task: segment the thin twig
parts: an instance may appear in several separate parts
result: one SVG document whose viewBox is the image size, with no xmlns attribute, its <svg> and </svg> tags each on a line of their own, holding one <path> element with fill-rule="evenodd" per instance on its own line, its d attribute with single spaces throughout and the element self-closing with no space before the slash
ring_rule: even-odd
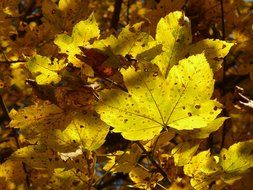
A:
<svg viewBox="0 0 253 190">
<path fill-rule="evenodd" d="M 8 64 L 22 62 L 28 62 L 25 60 L 16 60 L 14 61 L 0 61 L 0 65 L 1 63 L 4 64 Z"/>
<path fill-rule="evenodd" d="M 168 184 L 169 186 L 171 183 L 171 182 L 168 177 L 167 174 L 157 162 L 149 152 L 147 152 L 143 145 L 138 141 L 134 142 L 137 144 L 140 149 L 141 147 L 141 149 L 146 155 L 153 165 L 154 165 L 164 178 Z"/>
<path fill-rule="evenodd" d="M 221 17 L 222 30 L 222 34 L 221 39 L 223 40 L 227 39 L 226 38 L 225 24 L 224 11 L 223 0 L 220 0 Z M 228 122 L 226 119 L 223 124 L 222 133 L 222 137 L 221 141 L 220 150 L 223 148 L 225 141 L 226 133 L 228 129 Z M 223 77 L 222 81 L 224 87 L 226 79 L 226 74 L 227 66 L 226 59 L 224 59 L 223 62 Z M 228 116 L 228 113 L 225 107 L 222 112 L 223 117 L 224 116 Z M 225 90 L 222 90 L 222 95 L 225 95 Z"/>
<path fill-rule="evenodd" d="M 130 6 L 130 0 L 127 0 L 127 7 L 126 16 L 127 24 L 129 24 L 129 18 L 130 12 L 129 14 Z"/>
<path fill-rule="evenodd" d="M 226 36 L 225 29 L 225 24 L 224 11 L 223 0 L 220 0 L 221 15 L 222 27 L 222 40 L 225 40 Z"/>
</svg>

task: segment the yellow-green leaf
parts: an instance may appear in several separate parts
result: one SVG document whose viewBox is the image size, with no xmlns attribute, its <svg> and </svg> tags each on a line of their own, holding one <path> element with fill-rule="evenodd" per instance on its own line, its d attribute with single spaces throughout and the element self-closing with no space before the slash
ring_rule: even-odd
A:
<svg viewBox="0 0 253 190">
<path fill-rule="evenodd" d="M 241 178 L 244 173 L 248 171 L 249 168 L 253 167 L 253 152 L 252 154 L 253 148 L 253 140 L 248 140 L 250 141 L 247 141 L 236 143 L 231 146 L 227 149 L 223 148 L 220 154 L 221 165 L 225 173 L 224 174 L 224 181 L 229 184 L 231 184 L 235 181 Z"/>
<path fill-rule="evenodd" d="M 164 52 L 156 57 L 153 61 L 153 63 L 157 64 L 159 67 L 162 73 L 165 77 L 166 78 L 168 74 L 170 69 L 173 65 L 177 64 L 179 59 L 183 58 L 181 56 L 181 50 L 186 46 L 190 44 L 192 40 L 190 24 L 189 20 L 182 12 L 178 11 L 169 14 L 165 17 L 160 19 L 160 20 L 157 25 L 156 36 L 156 40 L 161 43 L 162 43 Z"/>
<path fill-rule="evenodd" d="M 197 138 L 201 139 L 206 138 L 213 132 L 218 130 L 222 125 L 225 120 L 229 118 L 227 117 L 221 117 L 219 118 L 218 118 L 209 123 L 206 127 L 192 130 L 187 130 L 183 132 L 186 135 L 190 136 L 192 138 Z"/>
<path fill-rule="evenodd" d="M 61 160 L 59 155 L 56 154 L 58 153 L 46 148 L 46 150 L 40 149 L 40 147 L 38 147 L 43 145 L 32 145 L 30 146 L 24 147 L 19 149 L 13 153 L 9 159 L 19 161 L 25 162 L 28 165 L 33 168 L 40 169 L 54 170 L 54 168 L 66 167 L 65 166 L 65 162 L 62 160 Z"/>
<path fill-rule="evenodd" d="M 86 173 L 88 169 L 84 170 L 77 169 L 65 170 L 65 168 L 59 168 L 54 170 L 54 173 L 49 181 L 46 185 L 47 189 L 70 189 L 81 190 L 88 189 L 95 190 L 94 188 L 90 188 L 90 185 L 88 184 L 89 178 L 90 176 Z M 83 173 L 84 171 L 85 173 L 85 174 Z"/>
<path fill-rule="evenodd" d="M 11 120 L 10 125 L 10 127 L 16 128 L 20 128 L 21 132 L 26 138 L 28 140 L 32 143 L 33 141 L 33 143 L 37 142 L 37 140 L 41 138 L 43 134 L 48 133 L 50 130 L 55 129 L 64 129 L 69 122 L 70 118 L 65 115 L 64 111 L 55 105 L 48 102 L 43 102 L 38 104 L 29 106 L 24 108 L 17 111 L 13 109 L 10 113 Z"/>
<path fill-rule="evenodd" d="M 66 34 L 61 34 L 57 35 L 54 41 L 54 42 L 60 49 L 60 53 L 64 53 L 68 55 L 68 61 L 74 64 L 75 66 L 80 67 L 80 61 L 74 56 L 79 53 L 80 55 L 81 51 L 78 46 L 85 46 L 90 45 L 89 40 L 93 38 L 99 37 L 100 33 L 100 31 L 98 27 L 98 25 L 93 14 L 86 20 L 85 21 L 81 21 L 74 26 L 72 33 L 72 35 L 70 36 Z"/>
<path fill-rule="evenodd" d="M 184 173 L 189 176 L 191 177 L 191 186 L 195 189 L 200 190 L 205 189 L 209 189 L 209 184 L 219 179 L 222 172 L 221 167 L 217 164 L 219 160 L 212 156 L 209 150 L 206 151 L 203 151 L 194 156 L 190 162 L 190 163 L 184 166 Z"/>
<path fill-rule="evenodd" d="M 46 142 L 50 147 L 54 147 L 58 150 L 64 152 L 73 151 L 77 149 L 79 147 L 84 150 L 87 150 L 92 151 L 98 148 L 104 143 L 105 139 L 106 136 L 109 131 L 109 126 L 102 121 L 100 119 L 98 115 L 94 113 L 88 113 L 84 114 L 80 113 L 77 113 L 73 116 L 72 120 L 63 131 L 61 130 L 54 130 L 54 132 L 48 134 L 48 137 Z M 55 136 L 58 138 L 53 138 L 53 136 Z"/>
<path fill-rule="evenodd" d="M 201 54 L 199 53 L 205 52 L 205 55 L 210 65 L 214 72 L 221 68 L 221 66 L 223 59 L 228 53 L 230 49 L 233 45 L 233 43 L 229 43 L 220 40 L 206 39 L 193 44 L 192 43 L 191 29 L 189 19 L 181 12 L 177 11 L 169 14 L 165 17 L 160 19 L 157 26 L 156 35 L 156 40 L 162 44 L 164 52 L 155 57 L 155 59 L 151 62 L 159 66 L 160 69 L 165 78 L 168 76 L 169 71 L 173 66 L 178 64 L 178 61 L 190 55 Z"/>
<path fill-rule="evenodd" d="M 61 77 L 57 72 L 63 69 L 66 65 L 63 60 L 54 59 L 52 62 L 48 57 L 37 55 L 29 59 L 26 65 L 29 71 L 36 76 L 36 82 L 41 85 L 43 85 L 53 83 L 58 83 L 61 79 Z"/>
<path fill-rule="evenodd" d="M 120 32 L 120 33 L 117 38 L 112 35 L 107 38 L 103 40 L 99 40 L 94 42 L 93 47 L 103 51 L 109 56 L 111 57 L 109 61 L 113 62 L 117 61 L 117 57 L 112 57 L 112 54 L 125 56 L 128 54 L 135 58 L 142 60 L 144 59 L 151 60 L 161 52 L 161 44 L 153 39 L 149 34 L 141 31 L 141 27 L 142 23 L 138 23 L 132 26 L 128 25 Z M 112 52 L 108 52 L 109 49 Z M 143 55 L 138 55 L 141 54 Z"/>
<path fill-rule="evenodd" d="M 136 184 L 132 187 L 136 187 L 140 189 L 152 190 L 153 189 L 156 187 L 157 183 L 163 179 L 162 175 L 159 173 L 154 173 L 147 170 L 139 166 L 136 166 L 129 174 L 130 179 Z"/>
<path fill-rule="evenodd" d="M 205 39 L 203 40 L 191 45 L 187 48 L 185 48 L 186 52 L 185 54 L 187 54 L 192 55 L 201 53 L 204 51 L 207 60 L 214 72 L 220 69 L 223 61 L 223 59 L 228 53 L 231 48 L 234 44 L 233 43 L 229 43 L 221 40 L 215 39 L 217 40 L 209 39 Z"/>
<path fill-rule="evenodd" d="M 119 172 L 128 173 L 135 167 L 137 162 L 140 157 L 142 152 L 139 147 L 135 144 L 134 143 L 131 147 L 131 149 L 124 152 L 122 151 L 118 151 L 112 154 L 113 155 L 106 156 L 110 159 L 103 168 L 105 171 L 109 171 L 114 173 Z"/>
<path fill-rule="evenodd" d="M 205 128 L 214 120 L 221 111 L 221 106 L 216 100 L 210 100 L 213 92 L 213 87 L 214 83 L 212 71 L 203 54 L 199 54 L 180 61 L 179 65 L 175 65 L 170 71 L 167 79 L 165 79 L 157 67 L 151 64 L 145 64 L 137 71 L 132 68 L 125 70 L 121 70 L 127 88 L 130 93 L 126 93 L 117 89 L 109 90 L 105 90 L 101 95 L 101 100 L 97 107 L 97 110 L 101 116 L 102 120 L 114 127 L 114 132 L 120 132 L 124 138 L 131 140 L 147 140 L 152 139 L 155 135 L 159 134 L 163 127 L 171 127 L 178 130 L 190 130 L 198 128 Z"/>
<path fill-rule="evenodd" d="M 183 166 L 189 163 L 191 159 L 198 149 L 199 145 L 199 142 L 184 142 L 180 143 L 175 147 L 172 149 L 171 153 L 173 156 L 175 165 L 178 166 Z"/>
</svg>

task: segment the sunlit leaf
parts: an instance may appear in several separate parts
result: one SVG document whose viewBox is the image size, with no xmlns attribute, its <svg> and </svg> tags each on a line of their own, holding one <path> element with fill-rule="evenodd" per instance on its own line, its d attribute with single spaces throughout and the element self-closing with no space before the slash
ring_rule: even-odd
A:
<svg viewBox="0 0 253 190">
<path fill-rule="evenodd" d="M 194 156 L 190 162 L 190 163 L 184 166 L 184 173 L 189 176 L 191 177 L 191 184 L 194 189 L 200 189 L 198 190 L 204 189 L 208 189 L 210 184 L 218 179 L 222 173 L 221 167 L 217 164 L 218 162 L 219 161 L 212 156 L 209 150 L 206 151 L 203 151 Z"/>
<path fill-rule="evenodd" d="M 61 34 L 57 35 L 54 41 L 55 44 L 60 48 L 60 52 L 68 55 L 68 61 L 72 63 L 76 66 L 80 67 L 80 61 L 74 56 L 79 53 L 80 55 L 81 51 L 78 46 L 85 46 L 90 44 L 89 41 L 93 38 L 99 37 L 100 33 L 97 22 L 96 21 L 94 15 L 90 15 L 90 16 L 87 20 L 83 21 L 81 21 L 74 26 L 72 33 L 72 35 L 70 36 L 66 34 Z"/>
<path fill-rule="evenodd" d="M 48 102 L 44 102 L 38 104 L 27 107 L 24 108 L 17 111 L 13 109 L 12 111 L 11 109 L 10 115 L 11 119 L 10 126 L 14 128 L 20 128 L 20 129 L 22 133 L 27 139 L 28 140 L 32 142 L 36 142 L 40 137 L 42 135 L 48 132 L 53 129 L 64 129 L 68 123 L 69 123 L 71 118 L 67 117 L 63 110 L 58 107 L 55 105 Z"/>
<path fill-rule="evenodd" d="M 41 85 L 53 83 L 58 83 L 61 79 L 61 77 L 57 72 L 63 69 L 66 65 L 63 60 L 59 60 L 55 59 L 52 61 L 47 57 L 39 56 L 41 55 L 37 55 L 29 59 L 26 65 L 30 72 L 36 76 L 36 82 Z"/>
<path fill-rule="evenodd" d="M 110 159 L 103 168 L 104 170 L 109 171 L 114 173 L 119 172 L 128 173 L 135 167 L 138 160 L 142 153 L 139 147 L 135 144 L 131 146 L 131 149 L 124 152 L 122 151 L 118 151 L 112 154 L 113 155 L 106 156 Z"/>
<path fill-rule="evenodd" d="M 191 35 L 191 31 L 189 19 L 181 12 L 180 11 L 176 11 L 167 15 L 166 17 L 160 19 L 160 20 L 157 25 L 156 34 L 156 40 L 161 43 L 162 43 L 164 52 L 156 57 L 153 61 L 153 63 L 157 64 L 159 67 L 162 73 L 166 78 L 168 74 L 170 69 L 173 65 L 177 64 L 180 59 L 182 58 L 181 55 L 181 50 L 186 46 L 190 44 L 192 39 Z"/>
<path fill-rule="evenodd" d="M 223 148 L 220 154 L 221 165 L 225 173 L 224 175 L 224 179 L 226 183 L 231 184 L 242 177 L 243 174 L 248 171 L 249 168 L 253 167 L 253 153 L 252 155 L 253 147 L 253 140 L 248 140 L 250 141 L 247 141 L 236 143 L 231 146 L 227 149 Z"/>
<path fill-rule="evenodd" d="M 189 163 L 191 159 L 198 149 L 199 145 L 199 143 L 197 142 L 182 142 L 184 143 L 180 143 L 175 147 L 173 149 L 171 152 L 171 153 L 173 156 L 175 165 L 178 166 L 183 166 Z"/>
<path fill-rule="evenodd" d="M 171 69 L 167 79 L 165 79 L 156 66 L 151 64 L 145 65 L 136 72 L 133 68 L 121 71 L 124 77 L 125 84 L 128 89 L 129 93 L 118 90 L 105 90 L 101 95 L 101 100 L 97 107 L 97 110 L 101 116 L 102 120 L 114 127 L 114 132 L 120 132 L 124 138 L 131 140 L 146 140 L 151 139 L 161 131 L 163 127 L 171 127 L 178 130 L 190 130 L 198 128 L 205 128 L 214 120 L 220 112 L 221 105 L 216 100 L 210 100 L 213 90 L 214 80 L 212 79 L 213 74 L 203 54 L 199 54 L 180 61 L 179 65 L 175 66 Z"/>
<path fill-rule="evenodd" d="M 54 138 L 49 134 L 47 138 L 47 145 L 48 143 L 51 147 L 55 147 L 58 150 L 63 152 L 72 151 L 76 150 L 79 147 L 85 150 L 89 150 L 92 151 L 98 148 L 104 143 L 105 139 L 106 136 L 109 131 L 109 126 L 102 121 L 100 119 L 97 114 L 93 113 L 88 113 L 84 114 L 80 113 L 74 114 L 72 120 L 63 131 L 61 130 L 54 130 L 53 135 L 57 137 L 58 138 Z"/>
<path fill-rule="evenodd" d="M 134 187 L 136 187 L 140 189 L 143 189 L 150 190 L 155 188 L 157 184 L 157 182 L 161 181 L 163 178 L 161 174 L 159 173 L 153 173 L 148 171 L 141 167 L 135 167 L 129 174 L 130 179 L 135 183 Z"/>
</svg>

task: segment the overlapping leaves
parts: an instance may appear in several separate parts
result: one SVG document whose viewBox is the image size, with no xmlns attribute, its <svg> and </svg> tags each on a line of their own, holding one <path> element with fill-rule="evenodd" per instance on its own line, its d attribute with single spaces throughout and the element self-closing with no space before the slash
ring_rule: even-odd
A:
<svg viewBox="0 0 253 190">
<path fill-rule="evenodd" d="M 10 126 L 16 128 L 20 128 L 23 135 L 32 143 L 38 142 L 42 142 L 53 149 L 62 152 L 69 152 L 74 151 L 80 147 L 84 150 L 94 150 L 100 147 L 104 142 L 106 136 L 109 130 L 109 126 L 100 120 L 97 114 L 87 113 L 67 113 L 55 105 L 47 102 L 42 102 L 42 103 L 35 105 L 22 109 L 17 112 L 13 110 L 10 115 L 12 119 Z"/>
<path fill-rule="evenodd" d="M 164 52 L 157 56 L 152 62 L 158 65 L 161 71 L 166 78 L 167 78 L 170 68 L 179 63 L 177 62 L 187 56 L 196 54 L 204 52 L 208 62 L 213 70 L 216 71 L 220 69 L 223 58 L 226 56 L 230 49 L 233 45 L 233 43 L 229 43 L 224 41 L 218 40 L 206 39 L 193 44 L 192 43 L 191 28 L 189 19 L 181 12 L 177 11 L 167 15 L 158 22 L 156 33 L 156 40 L 161 43 L 162 43 Z"/>
<path fill-rule="evenodd" d="M 172 68 L 167 79 L 165 79 L 159 70 L 155 65 L 145 64 L 137 71 L 133 68 L 121 71 L 127 88 L 130 93 L 127 93 L 117 90 L 104 91 L 101 95 L 101 103 L 97 106 L 97 110 L 100 114 L 103 121 L 114 127 L 114 132 L 121 132 L 125 139 L 134 140 L 144 140 L 151 139 L 156 135 L 164 128 L 171 127 L 177 130 L 190 130 L 198 128 L 205 128 L 214 120 L 220 112 L 221 105 L 214 100 L 210 100 L 213 90 L 214 79 L 212 79 L 213 73 L 208 63 L 203 54 L 199 54 L 180 61 L 178 65 Z"/>
</svg>

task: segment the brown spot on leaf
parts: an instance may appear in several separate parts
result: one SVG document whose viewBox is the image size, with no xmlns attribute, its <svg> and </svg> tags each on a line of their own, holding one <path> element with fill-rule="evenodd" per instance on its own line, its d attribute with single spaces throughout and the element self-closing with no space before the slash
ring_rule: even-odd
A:
<svg viewBox="0 0 253 190">
<path fill-rule="evenodd" d="M 195 105 L 196 110 L 197 109 L 200 109 L 202 107 L 199 105 Z"/>
</svg>

